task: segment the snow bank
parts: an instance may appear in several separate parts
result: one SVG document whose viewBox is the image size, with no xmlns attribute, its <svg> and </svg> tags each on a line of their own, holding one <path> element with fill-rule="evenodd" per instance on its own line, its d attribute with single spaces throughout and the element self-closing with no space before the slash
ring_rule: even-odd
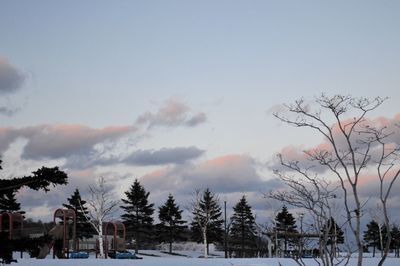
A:
<svg viewBox="0 0 400 266">
<path fill-rule="evenodd" d="M 274 258 L 258 259 L 224 259 L 220 258 L 216 259 L 181 258 L 154 258 L 146 257 L 141 260 L 117 260 L 109 259 L 105 260 L 89 258 L 89 259 L 64 260 L 50 259 L 39 260 L 33 259 L 19 259 L 17 264 L 13 264 L 16 266 L 68 266 L 76 265 L 97 266 L 130 266 L 134 265 L 147 266 L 280 266 L 278 265 L 287 266 L 293 266 L 297 265 L 292 259 L 278 259 Z M 364 266 L 377 266 L 379 259 L 368 258 L 364 260 Z M 388 258 L 385 264 L 387 266 L 391 266 L 400 265 L 400 259 Z M 305 262 L 307 266 L 317 266 L 318 264 L 312 259 L 307 259 Z M 349 266 L 356 265 L 356 259 L 351 259 Z"/>
</svg>

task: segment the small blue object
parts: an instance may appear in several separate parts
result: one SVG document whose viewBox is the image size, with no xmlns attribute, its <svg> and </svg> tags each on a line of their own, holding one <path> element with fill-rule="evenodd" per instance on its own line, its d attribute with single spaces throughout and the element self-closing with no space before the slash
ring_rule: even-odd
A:
<svg viewBox="0 0 400 266">
<path fill-rule="evenodd" d="M 119 259 L 142 259 L 142 257 L 138 257 L 137 255 L 128 251 L 124 251 L 120 252 L 110 252 L 109 255 L 110 258 Z"/>
<path fill-rule="evenodd" d="M 72 259 L 85 259 L 89 258 L 89 254 L 88 252 L 84 252 L 80 251 L 82 252 L 72 252 L 69 254 L 69 258 Z"/>
</svg>

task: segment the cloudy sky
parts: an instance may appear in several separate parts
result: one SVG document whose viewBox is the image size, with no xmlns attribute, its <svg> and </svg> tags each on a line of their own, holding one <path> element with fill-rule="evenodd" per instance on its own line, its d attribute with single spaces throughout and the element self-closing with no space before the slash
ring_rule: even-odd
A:
<svg viewBox="0 0 400 266">
<path fill-rule="evenodd" d="M 173 193 L 180 205 L 185 205 L 194 189 L 209 187 L 223 200 L 227 200 L 229 209 L 244 193 L 259 217 L 267 217 L 270 209 L 281 205 L 265 201 L 262 194 L 280 186 L 268 166 L 276 153 L 315 146 L 324 140 L 308 132 L 283 125 L 272 116 L 272 111 L 301 97 L 309 99 L 322 93 L 372 97 L 385 95 L 390 99 L 372 115 L 395 122 L 399 120 L 400 84 L 400 1 L 387 1 L 84 1 L 1 1 L 0 8 L 0 150 L 3 162 L 2 178 L 27 174 L 41 166 L 59 166 L 69 174 L 69 186 L 56 188 L 47 194 L 23 190 L 17 195 L 29 217 L 46 220 L 77 187 L 85 195 L 87 187 L 102 175 L 113 186 L 116 197 L 121 197 L 137 177 L 151 194 L 151 200 L 158 206 L 165 201 L 169 193 Z"/>
</svg>

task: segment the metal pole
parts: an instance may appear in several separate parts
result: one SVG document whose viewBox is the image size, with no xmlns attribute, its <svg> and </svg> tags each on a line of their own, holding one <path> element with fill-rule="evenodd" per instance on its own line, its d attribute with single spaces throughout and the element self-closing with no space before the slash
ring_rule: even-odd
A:
<svg viewBox="0 0 400 266">
<path fill-rule="evenodd" d="M 227 225 L 226 218 L 227 220 L 226 211 L 226 199 L 224 202 L 224 218 L 225 216 L 224 221 L 224 244 L 225 258 L 228 258 L 227 247 Z"/>
</svg>

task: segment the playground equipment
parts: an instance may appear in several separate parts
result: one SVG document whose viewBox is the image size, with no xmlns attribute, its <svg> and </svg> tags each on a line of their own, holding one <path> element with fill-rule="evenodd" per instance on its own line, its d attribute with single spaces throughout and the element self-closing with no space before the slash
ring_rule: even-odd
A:
<svg viewBox="0 0 400 266">
<path fill-rule="evenodd" d="M 54 213 L 54 218 L 53 220 L 56 225 L 53 229 L 51 229 L 49 233 L 55 240 L 53 248 L 53 258 L 57 257 L 60 258 L 68 258 L 70 251 L 70 241 L 72 238 L 72 248 L 74 252 L 77 250 L 76 231 L 76 215 L 74 210 L 70 209 L 57 209 Z M 61 224 L 57 224 L 56 221 L 57 218 L 62 219 Z M 72 228 L 72 234 L 70 233 Z"/>
<path fill-rule="evenodd" d="M 104 227 L 105 238 L 104 245 L 104 250 L 106 258 L 109 257 L 115 257 L 116 252 L 125 251 L 125 243 L 126 231 L 125 226 L 122 222 L 118 221 L 105 222 Z M 110 239 L 111 241 L 111 249 L 110 246 Z M 97 252 L 96 255 L 97 257 Z"/>
<path fill-rule="evenodd" d="M 8 239 L 12 239 L 21 238 L 22 234 L 23 224 L 24 218 L 21 213 L 15 212 L 9 213 L 11 212 L 7 212 L 0 214 L 0 232 L 8 232 Z"/>
<path fill-rule="evenodd" d="M 104 231 L 103 229 L 104 235 L 104 252 L 106 258 L 121 259 L 142 259 L 134 254 L 126 250 L 125 242 L 126 232 L 125 226 L 122 222 L 118 221 L 110 221 L 103 224 Z M 96 258 L 99 253 L 99 244 L 97 241 L 96 254 Z"/>
<path fill-rule="evenodd" d="M 110 229 L 112 230 L 111 233 L 112 231 L 111 247 L 110 251 L 115 252 L 120 251 L 124 251 L 126 250 L 125 246 L 125 242 L 126 232 L 125 226 L 122 222 L 118 221 L 110 221 L 112 222 L 107 222 L 105 225 L 105 232 L 107 236 L 110 235 Z M 108 248 L 108 238 L 106 238 L 106 245 Z"/>
<path fill-rule="evenodd" d="M 36 258 L 44 258 L 49 252 L 50 239 L 44 237 L 31 238 L 23 233 L 24 218 L 22 214 L 17 212 L 6 212 L 0 214 L 0 258 L 3 259 L 3 263 L 9 263 L 16 260 L 13 259 L 12 253 L 16 251 L 21 251 L 21 259 L 23 256 L 23 252 L 29 252 L 32 256 L 34 253 Z"/>
</svg>

